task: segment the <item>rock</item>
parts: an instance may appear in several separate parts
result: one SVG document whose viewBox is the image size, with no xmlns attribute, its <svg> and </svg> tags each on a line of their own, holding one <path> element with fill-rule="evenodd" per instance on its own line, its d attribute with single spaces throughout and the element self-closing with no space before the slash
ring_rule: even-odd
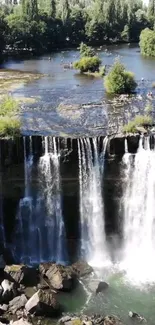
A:
<svg viewBox="0 0 155 325">
<path fill-rule="evenodd" d="M 106 290 L 109 286 L 106 282 L 101 282 L 103 281 L 99 282 L 98 286 L 96 290 L 96 294 L 99 294 L 97 293 L 102 292 Z"/>
<path fill-rule="evenodd" d="M 146 134 L 147 132 L 147 130 L 142 126 L 136 126 L 136 130 L 142 134 Z"/>
<path fill-rule="evenodd" d="M 19 284 L 23 284 L 25 286 L 32 286 L 37 285 L 38 281 L 38 273 L 36 269 L 35 268 L 31 268 L 24 265 L 13 265 L 9 266 L 6 266 L 4 270 L 9 276 L 12 282 L 13 281 L 14 281 Z"/>
<path fill-rule="evenodd" d="M 9 324 L 10 323 L 8 319 L 4 318 L 1 318 L 0 316 L 0 325 L 7 324 Z"/>
<path fill-rule="evenodd" d="M 7 311 L 8 309 L 8 305 L 6 304 L 2 304 L 4 305 L 0 305 L 0 315 L 1 315 Z"/>
<path fill-rule="evenodd" d="M 102 324 L 107 325 L 123 325 L 119 318 L 115 316 L 111 315 L 113 316 L 106 316 L 104 319 L 104 323 Z"/>
<path fill-rule="evenodd" d="M 59 320 L 59 323 L 63 323 L 68 322 L 71 320 L 71 317 L 67 315 L 63 317 Z"/>
<path fill-rule="evenodd" d="M 73 287 L 75 278 L 72 271 L 70 267 L 67 267 L 50 263 L 44 263 L 39 266 L 39 269 L 42 275 L 45 275 L 48 279 L 50 284 L 54 289 L 59 290 L 70 291 Z"/>
<path fill-rule="evenodd" d="M 31 323 L 27 320 L 24 318 L 22 318 L 16 321 L 11 323 L 11 325 L 32 325 L 32 323 Z"/>
<path fill-rule="evenodd" d="M 58 302 L 56 300 L 53 294 L 46 292 L 42 290 L 38 290 L 28 301 L 25 306 L 26 311 L 32 314 L 34 314 L 38 316 L 52 316 L 59 315 L 60 313 L 60 306 Z"/>
<path fill-rule="evenodd" d="M 134 318 L 138 320 L 140 322 L 146 322 L 146 319 L 142 316 L 137 313 L 130 311 L 129 312 L 129 316 L 130 318 Z"/>
<path fill-rule="evenodd" d="M 4 260 L 3 255 L 0 255 L 0 269 L 4 269 L 6 265 L 5 261 Z"/>
<path fill-rule="evenodd" d="M 79 261 L 77 262 L 72 265 L 72 269 L 74 273 L 75 273 L 77 277 L 82 277 L 89 274 L 93 272 L 93 268 L 89 265 L 88 264 L 88 263 L 83 261 Z"/>
<path fill-rule="evenodd" d="M 92 321 L 83 321 L 83 324 L 86 325 L 92 325 Z"/>
<path fill-rule="evenodd" d="M 27 299 L 25 295 L 23 294 L 20 296 L 16 297 L 12 300 L 9 303 L 9 311 L 13 314 L 15 314 L 19 309 L 24 308 L 26 303 L 27 303 Z"/>
<path fill-rule="evenodd" d="M 10 282 L 10 281 L 6 279 L 2 281 L 1 286 L 3 290 L 3 292 L 2 292 L 0 300 L 4 303 L 6 303 L 6 304 L 15 297 L 17 296 L 18 292 L 16 286 L 17 285 L 13 282 Z"/>
</svg>

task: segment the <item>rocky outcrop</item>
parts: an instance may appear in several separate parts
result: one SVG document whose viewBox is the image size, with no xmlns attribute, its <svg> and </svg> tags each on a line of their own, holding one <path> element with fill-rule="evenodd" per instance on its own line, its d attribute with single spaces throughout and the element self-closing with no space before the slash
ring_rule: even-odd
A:
<svg viewBox="0 0 155 325">
<path fill-rule="evenodd" d="M 21 309 L 24 309 L 26 302 L 27 304 L 27 299 L 25 295 L 23 294 L 20 296 L 18 296 L 14 298 L 14 299 L 9 302 L 9 312 L 13 314 L 16 314 L 17 311 Z"/>
<path fill-rule="evenodd" d="M 137 313 L 135 312 L 130 311 L 129 313 L 129 317 L 134 319 L 141 323 L 142 322 L 146 323 L 147 322 L 145 318 Z"/>
<path fill-rule="evenodd" d="M 121 321 L 118 317 L 111 315 L 113 316 L 106 316 L 104 319 L 104 323 L 102 324 L 107 325 L 123 325 Z"/>
<path fill-rule="evenodd" d="M 36 269 L 35 268 L 31 268 L 27 266 L 23 265 L 12 265 L 10 266 L 6 266 L 4 270 L 9 277 L 11 281 L 13 281 L 19 284 L 22 284 L 26 286 L 35 286 L 38 282 L 38 273 Z"/>
<path fill-rule="evenodd" d="M 78 277 L 82 277 L 87 275 L 93 272 L 93 269 L 90 265 L 89 266 L 87 262 L 83 261 L 78 261 L 72 265 L 72 270 L 74 274 Z"/>
<path fill-rule="evenodd" d="M 60 315 L 61 312 L 59 303 L 57 301 L 52 293 L 49 293 L 42 290 L 38 290 L 28 301 L 25 306 L 26 311 L 37 316 L 49 316 L 47 317 L 53 316 Z"/>
<path fill-rule="evenodd" d="M 59 290 L 69 291 L 73 288 L 75 279 L 75 277 L 70 267 L 65 267 L 63 266 L 50 263 L 44 263 L 39 266 L 39 269 L 42 275 L 46 277 L 52 288 Z"/>
<path fill-rule="evenodd" d="M 11 322 L 11 325 L 32 325 L 32 323 L 30 323 L 27 319 L 23 318 L 20 319 L 14 322 Z"/>
</svg>

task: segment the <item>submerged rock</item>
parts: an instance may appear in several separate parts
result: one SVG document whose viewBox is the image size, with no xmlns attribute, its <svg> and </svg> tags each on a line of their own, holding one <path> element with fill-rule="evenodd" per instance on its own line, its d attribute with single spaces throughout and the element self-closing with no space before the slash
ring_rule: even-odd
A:
<svg viewBox="0 0 155 325">
<path fill-rule="evenodd" d="M 4 270 L 9 276 L 11 280 L 16 282 L 16 283 L 25 285 L 26 286 L 33 286 L 37 284 L 38 282 L 38 273 L 36 269 L 35 268 L 31 268 L 24 265 L 12 265 L 10 266 L 6 266 Z"/>
<path fill-rule="evenodd" d="M 42 263 L 44 264 L 40 264 L 39 269 L 42 275 L 47 277 L 51 286 L 55 289 L 58 290 L 70 291 L 73 288 L 75 277 L 73 273 L 71 268 L 51 263 Z"/>
<path fill-rule="evenodd" d="M 77 277 L 82 277 L 87 275 L 93 272 L 93 269 L 87 262 L 83 261 L 78 261 L 72 265 L 72 269 L 74 273 L 75 273 Z"/>
<path fill-rule="evenodd" d="M 129 312 L 129 317 L 132 318 L 136 319 L 140 322 L 146 322 L 146 319 L 142 316 L 137 313 L 130 311 Z"/>
<path fill-rule="evenodd" d="M 108 283 L 104 282 L 101 281 L 101 283 L 100 281 L 96 290 L 96 294 L 100 293 L 98 292 L 103 292 L 104 291 L 109 287 Z"/>
<path fill-rule="evenodd" d="M 37 316 L 55 316 L 60 314 L 60 306 L 59 304 L 52 293 L 49 293 L 42 290 L 38 290 L 28 301 L 25 306 L 26 311 Z"/>
<path fill-rule="evenodd" d="M 9 303 L 9 312 L 13 313 L 11 314 L 16 314 L 16 313 L 19 309 L 24 308 L 26 303 L 27 303 L 27 299 L 25 295 L 23 294 L 20 296 L 16 297 L 12 300 Z"/>
</svg>

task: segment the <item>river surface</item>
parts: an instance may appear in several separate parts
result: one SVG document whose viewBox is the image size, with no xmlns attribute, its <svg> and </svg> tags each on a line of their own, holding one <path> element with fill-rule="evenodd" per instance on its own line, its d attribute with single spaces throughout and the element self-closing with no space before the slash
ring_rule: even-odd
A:
<svg viewBox="0 0 155 325">
<path fill-rule="evenodd" d="M 20 86 L 17 90 L 13 92 L 15 96 L 36 99 L 34 104 L 27 103 L 22 105 L 22 130 L 23 134 L 51 134 L 57 136 L 79 136 L 86 135 L 90 136 L 95 135 L 103 135 L 120 131 L 123 125 L 135 115 L 140 112 L 144 112 L 144 109 L 149 101 L 146 96 L 148 90 L 152 89 L 152 84 L 155 80 L 154 74 L 155 70 L 155 60 L 142 57 L 138 45 L 113 45 L 115 46 L 103 47 L 97 50 L 98 54 L 102 61 L 103 65 L 111 66 L 115 59 L 119 57 L 121 61 L 125 64 L 126 68 L 134 72 L 138 85 L 136 95 L 125 103 L 114 105 L 106 94 L 103 85 L 103 79 L 80 74 L 76 71 L 71 69 L 64 69 L 63 64 L 70 63 L 76 61 L 79 57 L 79 51 L 75 50 L 61 51 L 50 54 L 52 60 L 49 60 L 49 55 L 44 56 L 27 60 L 10 60 L 4 64 L 4 68 L 12 70 L 38 72 L 46 75 L 41 78 L 31 83 Z M 140 78 L 144 78 L 143 83 Z"/>
</svg>

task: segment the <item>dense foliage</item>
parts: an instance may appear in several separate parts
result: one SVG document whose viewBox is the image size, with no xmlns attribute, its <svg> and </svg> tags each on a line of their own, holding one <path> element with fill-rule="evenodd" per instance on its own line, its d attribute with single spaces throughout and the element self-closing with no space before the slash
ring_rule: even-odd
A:
<svg viewBox="0 0 155 325">
<path fill-rule="evenodd" d="M 151 117 L 147 115 L 138 115 L 133 119 L 135 120 L 130 121 L 128 124 L 124 125 L 123 130 L 123 132 L 130 133 L 134 133 L 138 131 L 137 128 L 138 127 L 143 126 L 143 127 L 147 126 L 147 127 L 152 125 L 153 121 Z"/>
<path fill-rule="evenodd" d="M 14 0 L 6 0 L 6 5 L 1 5 L 0 20 L 0 41 L 2 45 L 1 50 L 6 43 L 9 50 L 13 49 L 19 52 L 24 49 L 24 51 L 29 50 L 33 51 L 37 53 L 41 52 L 50 51 L 54 48 L 74 46 L 78 46 L 81 42 L 85 42 L 94 45 L 110 42 L 123 41 L 130 42 L 139 40 L 139 36 L 142 29 L 153 26 L 154 14 L 154 10 L 150 3 L 148 13 L 141 0 L 22 0 L 18 1 Z"/>
<path fill-rule="evenodd" d="M 74 68 L 80 70 L 82 73 L 87 72 L 94 72 L 99 71 L 99 67 L 101 63 L 101 60 L 96 56 L 92 56 L 94 57 L 83 57 L 78 61 L 74 63 Z"/>
<path fill-rule="evenodd" d="M 140 43 L 139 43 L 140 45 L 141 53 L 146 56 L 150 56 L 155 57 L 155 30 L 151 30 L 148 28 L 144 29 L 141 33 L 140 38 Z"/>
<path fill-rule="evenodd" d="M 110 70 L 108 74 L 104 79 L 104 84 L 107 92 L 111 94 L 125 94 L 132 93 L 135 89 L 137 85 L 135 81 L 134 75 L 132 72 L 128 71 L 126 71 L 124 65 L 122 64 L 118 61 L 116 61 Z"/>
</svg>

